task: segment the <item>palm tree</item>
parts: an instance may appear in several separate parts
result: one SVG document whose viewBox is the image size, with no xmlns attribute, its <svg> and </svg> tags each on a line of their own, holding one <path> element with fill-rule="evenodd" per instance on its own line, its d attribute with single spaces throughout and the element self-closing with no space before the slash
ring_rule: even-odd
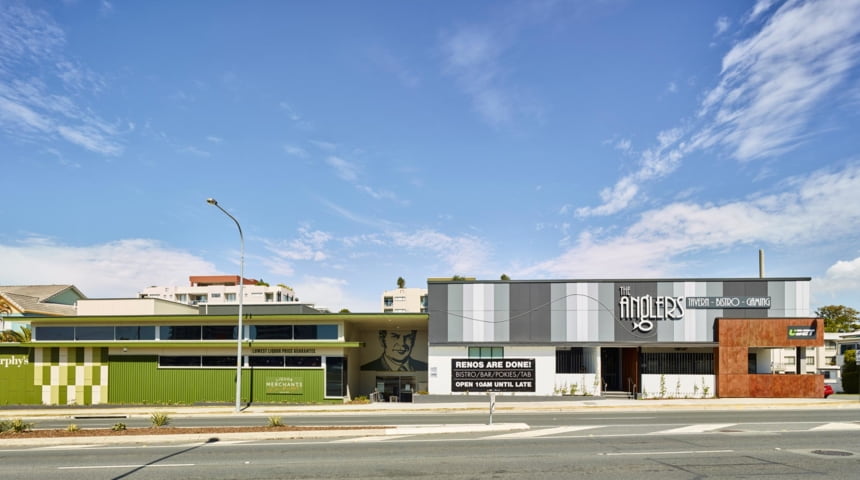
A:
<svg viewBox="0 0 860 480">
<path fill-rule="evenodd" d="M 27 343 L 31 341 L 32 337 L 31 329 L 28 327 L 21 327 L 19 332 L 11 329 L 0 332 L 0 342 L 23 343 Z"/>
</svg>

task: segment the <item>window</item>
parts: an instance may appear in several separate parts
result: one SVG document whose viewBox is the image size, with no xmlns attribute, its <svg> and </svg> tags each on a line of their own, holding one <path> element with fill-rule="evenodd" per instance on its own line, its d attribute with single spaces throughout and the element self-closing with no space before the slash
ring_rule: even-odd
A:
<svg viewBox="0 0 860 480">
<path fill-rule="evenodd" d="M 280 356 L 249 356 L 249 365 L 252 367 L 284 367 L 284 357 Z"/>
<path fill-rule="evenodd" d="M 346 359 L 342 357 L 326 357 L 326 386 L 325 397 L 344 397 L 346 390 Z"/>
<path fill-rule="evenodd" d="M 38 326 L 34 328 L 34 339 L 40 341 L 72 341 L 75 339 L 74 334 L 74 327 L 49 327 Z"/>
<path fill-rule="evenodd" d="M 317 356 L 287 356 L 284 360 L 284 366 L 289 367 L 322 367 L 322 362 L 321 357 Z"/>
<path fill-rule="evenodd" d="M 212 293 L 211 296 L 213 298 L 220 298 L 221 296 L 221 294 L 219 293 Z"/>
<path fill-rule="evenodd" d="M 202 367 L 236 367 L 237 363 L 237 356 L 202 356 Z"/>
<path fill-rule="evenodd" d="M 468 354 L 469 358 L 504 358 L 504 347 L 468 347 Z"/>
<path fill-rule="evenodd" d="M 155 340 L 155 326 L 117 326 L 115 329 L 115 340 Z"/>
<path fill-rule="evenodd" d="M 179 302 L 186 303 L 187 301 L 187 295 L 185 294 L 177 294 L 176 296 L 176 300 Z"/>
<path fill-rule="evenodd" d="M 293 329 L 292 325 L 252 325 L 250 328 L 250 338 L 258 340 L 289 340 L 293 338 Z"/>
<path fill-rule="evenodd" d="M 159 327 L 161 340 L 201 340 L 201 325 L 196 325 L 194 326 L 163 326 Z"/>
<path fill-rule="evenodd" d="M 590 357 L 584 356 L 584 350 L 580 347 L 566 349 L 561 349 L 556 351 L 556 373 L 562 374 L 579 373 L 595 373 L 595 369 Z"/>
<path fill-rule="evenodd" d="M 406 301 L 406 297 L 404 296 L 396 296 L 395 298 L 394 296 L 394 301 L 397 302 L 404 302 Z"/>
<path fill-rule="evenodd" d="M 420 306 L 423 307 L 427 307 L 428 303 L 427 304 L 428 296 L 426 295 L 422 295 L 420 298 Z"/>
<path fill-rule="evenodd" d="M 201 356 L 159 356 L 159 367 L 201 367 Z"/>
<path fill-rule="evenodd" d="M 228 302 L 235 302 L 237 301 L 237 297 L 236 293 L 225 293 L 225 301 Z"/>
<path fill-rule="evenodd" d="M 806 359 L 806 365 L 815 365 L 815 357 L 813 356 L 807 356 Z"/>
<path fill-rule="evenodd" d="M 393 297 L 387 296 L 385 297 L 384 298 L 384 305 L 385 307 L 389 307 L 393 306 Z"/>
<path fill-rule="evenodd" d="M 294 325 L 294 340 L 335 340 L 338 338 L 337 325 Z"/>
<path fill-rule="evenodd" d="M 235 333 L 238 327 L 230 326 L 207 326 L 202 326 L 202 340 L 235 340 L 236 336 Z"/>
<path fill-rule="evenodd" d="M 81 341 L 92 340 L 114 340 L 114 326 L 95 326 L 79 327 L 81 326 L 75 328 L 75 340 Z"/>
<path fill-rule="evenodd" d="M 679 352 L 652 352 L 641 354 L 640 359 L 641 369 L 643 374 L 695 374 L 710 375 L 714 373 L 713 362 L 713 353 Z"/>
<path fill-rule="evenodd" d="M 795 356 L 785 356 L 785 363 L 792 366 L 795 365 Z"/>
</svg>

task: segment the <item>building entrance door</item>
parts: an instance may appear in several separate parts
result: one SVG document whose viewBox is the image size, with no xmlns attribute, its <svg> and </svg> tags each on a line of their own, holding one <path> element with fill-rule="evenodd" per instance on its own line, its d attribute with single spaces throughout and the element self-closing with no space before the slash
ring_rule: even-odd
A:
<svg viewBox="0 0 860 480">
<path fill-rule="evenodd" d="M 601 372 L 604 391 L 617 392 L 626 392 L 629 394 L 636 394 L 639 390 L 639 353 L 637 348 L 615 348 L 601 347 Z"/>
<path fill-rule="evenodd" d="M 382 401 L 397 402 L 412 402 L 412 397 L 416 387 L 416 380 L 414 376 L 386 376 L 384 377 L 376 377 L 377 391 L 382 393 Z"/>
</svg>

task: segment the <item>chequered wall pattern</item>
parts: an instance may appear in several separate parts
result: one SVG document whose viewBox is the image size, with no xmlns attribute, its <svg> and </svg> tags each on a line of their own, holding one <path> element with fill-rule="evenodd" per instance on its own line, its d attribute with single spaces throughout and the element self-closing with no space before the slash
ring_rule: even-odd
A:
<svg viewBox="0 0 860 480">
<path fill-rule="evenodd" d="M 37 348 L 34 353 L 34 384 L 42 387 L 42 403 L 48 405 L 87 405 L 108 403 L 108 349 L 88 347 L 55 347 L 53 348 Z"/>
</svg>

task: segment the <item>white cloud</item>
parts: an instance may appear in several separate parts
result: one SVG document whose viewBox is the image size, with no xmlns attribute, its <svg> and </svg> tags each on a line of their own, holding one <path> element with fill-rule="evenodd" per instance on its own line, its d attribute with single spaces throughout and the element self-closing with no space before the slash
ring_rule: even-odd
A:
<svg viewBox="0 0 860 480">
<path fill-rule="evenodd" d="M 185 153 L 200 157 L 207 157 L 211 156 L 210 152 L 206 151 L 194 146 L 186 146 L 179 149 L 180 153 Z"/>
<path fill-rule="evenodd" d="M 223 142 L 223 139 L 219 137 L 212 135 L 210 135 L 205 138 L 210 142 L 215 144 L 219 144 Z"/>
<path fill-rule="evenodd" d="M 715 36 L 719 36 L 726 32 L 731 25 L 731 21 L 728 17 L 722 16 L 717 19 L 715 26 Z"/>
<path fill-rule="evenodd" d="M 486 264 L 492 250 L 491 246 L 486 241 L 471 235 L 466 235 L 455 237 L 431 230 L 422 230 L 415 232 L 392 232 L 387 235 L 395 246 L 411 250 L 429 252 L 444 262 L 448 272 L 439 272 L 439 274 L 464 275 L 483 273 Z"/>
<path fill-rule="evenodd" d="M 90 151 L 110 156 L 122 154 L 123 149 L 118 140 L 119 132 L 115 127 L 103 121 L 80 101 L 85 93 L 96 94 L 106 86 L 100 76 L 77 62 L 67 59 L 62 52 L 65 45 L 65 33 L 46 13 L 30 10 L 24 2 L 0 5 L 0 108 L 0 131 L 11 137 L 25 139 L 32 142 L 47 143 L 64 140 Z M 69 92 L 75 95 L 75 100 L 63 93 Z"/>
<path fill-rule="evenodd" d="M 472 107 L 484 121 L 493 126 L 505 126 L 520 118 L 529 117 L 541 119 L 542 107 L 508 80 L 511 72 L 515 67 L 509 64 L 502 65 L 503 56 L 517 41 L 520 31 L 532 25 L 541 23 L 549 17 L 549 13 L 554 7 L 554 2 L 526 2 L 507 9 L 501 9 L 502 14 L 482 25 L 466 25 L 440 35 L 440 49 L 444 64 L 444 71 L 453 77 L 463 92 L 471 98 Z"/>
<path fill-rule="evenodd" d="M 319 308 L 327 308 L 334 313 L 343 308 L 347 308 L 352 312 L 372 312 L 380 310 L 379 300 L 366 298 L 362 296 L 356 296 L 356 289 L 345 280 L 337 278 L 321 276 L 306 276 L 292 286 L 302 302 L 312 302 Z"/>
<path fill-rule="evenodd" d="M 665 276 L 678 267 L 673 261 L 690 252 L 724 249 L 746 244 L 766 243 L 784 246 L 800 246 L 819 241 L 823 231 L 832 239 L 851 237 L 857 238 L 860 233 L 860 208 L 860 164 L 854 163 L 839 171 L 820 171 L 784 182 L 784 191 L 717 205 L 679 202 L 644 212 L 635 223 L 617 235 L 600 237 L 591 231 L 581 234 L 575 246 L 560 256 L 540 263 L 519 273 L 529 276 L 546 275 L 566 277 L 605 276 Z"/>
<path fill-rule="evenodd" d="M 577 211 L 580 216 L 614 214 L 628 207 L 646 181 L 664 177 L 677 169 L 684 157 L 692 152 L 719 147 L 728 149 L 737 160 L 742 161 L 774 156 L 794 148 L 809 134 L 807 128 L 821 103 L 841 100 L 849 102 L 849 89 L 842 88 L 848 72 L 860 65 L 860 0 L 824 0 L 815 2 L 788 2 L 780 7 L 756 34 L 736 44 L 724 57 L 718 85 L 706 93 L 699 109 L 696 127 L 673 128 L 658 135 L 658 146 L 643 152 L 637 170 L 622 177 L 615 186 L 601 191 L 602 204 L 596 207 L 581 207 Z M 769 9 L 771 2 L 759 2 L 754 11 L 757 15 Z"/>
<path fill-rule="evenodd" d="M 830 298 L 837 294 L 849 292 L 855 292 L 860 291 L 860 256 L 854 259 L 846 261 L 838 261 L 827 269 L 823 277 L 813 278 L 812 283 L 812 290 L 815 294 L 817 303 L 827 303 L 825 299 Z"/>
<path fill-rule="evenodd" d="M 382 48 L 375 48 L 368 51 L 368 56 L 372 63 L 385 72 L 393 76 L 404 86 L 408 88 L 415 88 L 419 86 L 420 82 L 419 76 L 406 66 L 404 60 L 395 56 L 389 51 Z"/>
<path fill-rule="evenodd" d="M 308 152 L 300 147 L 290 145 L 284 145 L 284 151 L 289 155 L 301 158 L 308 158 Z"/>
<path fill-rule="evenodd" d="M 326 245 L 332 238 L 331 234 L 317 230 L 310 230 L 307 226 L 299 227 L 299 238 L 282 242 L 276 242 L 268 241 L 264 242 L 267 250 L 274 254 L 281 259 L 296 260 L 304 260 L 321 261 L 326 260 L 328 256 L 324 249 Z"/>
<path fill-rule="evenodd" d="M 757 19 L 763 14 L 767 11 L 775 4 L 777 0 L 758 0 L 751 11 L 747 16 L 745 22 L 749 22 L 753 21 Z"/>
<path fill-rule="evenodd" d="M 338 177 L 347 182 L 355 182 L 358 178 L 358 169 L 356 165 L 337 156 L 328 156 L 325 161 L 328 165 L 334 169 Z"/>
<path fill-rule="evenodd" d="M 53 240 L 42 237 L 32 236 L 16 244 L 0 244 L 0 256 L 3 260 L 3 267 L 0 271 L 0 284 L 30 285 L 41 284 L 73 284 L 89 297 L 120 298 L 135 297 L 141 289 L 151 285 L 178 285 L 187 283 L 189 272 L 202 274 L 217 273 L 214 265 L 191 254 L 166 247 L 156 241 L 147 239 L 131 239 L 86 246 L 72 246 L 57 243 Z"/>
</svg>

